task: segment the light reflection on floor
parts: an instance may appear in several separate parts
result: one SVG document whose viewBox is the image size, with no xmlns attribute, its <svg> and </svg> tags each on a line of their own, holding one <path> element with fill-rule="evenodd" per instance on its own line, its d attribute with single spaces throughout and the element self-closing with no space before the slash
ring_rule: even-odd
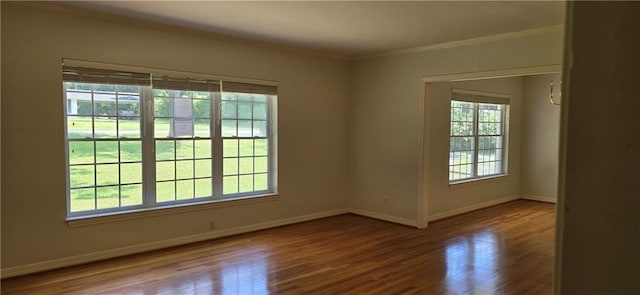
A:
<svg viewBox="0 0 640 295">
<path fill-rule="evenodd" d="M 209 267 L 204 267 L 197 273 L 185 273 L 179 280 L 173 279 L 165 284 L 150 292 L 133 292 L 129 291 L 127 294 L 137 295 L 158 294 L 166 295 L 175 294 L 185 295 L 208 294 L 269 294 L 268 277 L 268 253 L 254 247 L 248 247 L 240 254 L 212 267 L 216 272 L 210 272 Z"/>
<path fill-rule="evenodd" d="M 486 231 L 467 237 L 467 236 L 456 239 L 455 242 L 448 246 L 445 251 L 446 267 L 447 271 L 445 280 L 448 291 L 457 294 L 464 294 L 471 291 L 478 292 L 481 294 L 485 291 L 491 292 L 497 290 L 497 281 L 500 275 L 496 270 L 496 265 L 499 259 L 496 236 L 493 232 Z"/>
<path fill-rule="evenodd" d="M 251 256 L 244 258 L 241 263 L 224 266 L 220 275 L 222 294 L 269 294 L 268 288 L 267 271 L 267 263 L 263 253 L 256 253 Z"/>
</svg>

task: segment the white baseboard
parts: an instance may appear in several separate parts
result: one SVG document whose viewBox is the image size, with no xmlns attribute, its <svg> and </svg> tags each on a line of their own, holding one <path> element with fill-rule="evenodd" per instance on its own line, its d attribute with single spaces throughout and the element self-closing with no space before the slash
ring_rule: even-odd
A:
<svg viewBox="0 0 640 295">
<path fill-rule="evenodd" d="M 557 198 L 553 197 L 541 196 L 537 195 L 533 195 L 523 194 L 524 195 L 520 195 L 520 197 L 521 199 L 538 201 L 552 203 L 557 203 Z"/>
<path fill-rule="evenodd" d="M 374 212 L 358 209 L 350 209 L 350 213 L 351 213 L 368 217 L 381 220 L 400 224 L 415 227 L 417 227 L 417 221 L 389 215 Z"/>
<path fill-rule="evenodd" d="M 349 213 L 409 226 L 416 227 L 418 221 L 359 209 L 338 209 L 332 210 L 250 225 L 213 231 L 165 240 L 92 253 L 17 266 L 0 269 L 0 277 L 5 278 L 39 272 L 69 266 L 154 250 L 191 243 L 250 232 L 332 216 Z M 431 215 L 427 218 L 429 222 L 492 206 L 518 199 L 524 199 L 555 203 L 557 199 L 549 197 L 532 195 L 514 195 L 452 210 Z"/>
<path fill-rule="evenodd" d="M 112 258 L 132 254 L 154 250 L 212 239 L 276 227 L 332 216 L 349 213 L 348 209 L 338 209 L 288 218 L 251 225 L 243 226 L 227 229 L 218 230 L 171 239 L 109 250 L 69 257 L 5 268 L 0 271 L 0 277 L 5 278 L 49 270 L 69 266 Z"/>
<path fill-rule="evenodd" d="M 471 205 L 431 215 L 428 216 L 428 220 L 429 222 L 438 220 L 458 215 L 484 208 L 489 207 L 500 204 L 515 200 L 520 199 L 520 195 L 514 195 L 483 202 Z"/>
</svg>

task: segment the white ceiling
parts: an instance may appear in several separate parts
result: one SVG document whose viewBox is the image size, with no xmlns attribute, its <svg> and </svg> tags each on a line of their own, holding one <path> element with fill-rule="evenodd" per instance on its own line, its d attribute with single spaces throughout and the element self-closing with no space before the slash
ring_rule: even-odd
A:
<svg viewBox="0 0 640 295">
<path fill-rule="evenodd" d="M 385 1 L 193 1 L 88 1 L 66 3 L 79 7 L 200 30 L 217 34 L 315 50 L 347 57 L 354 57 L 394 50 L 429 45 L 563 24 L 565 3 L 561 1 L 531 2 L 527 1 L 484 1 L 478 2 L 456 1 L 417 1 L 411 2 Z"/>
</svg>

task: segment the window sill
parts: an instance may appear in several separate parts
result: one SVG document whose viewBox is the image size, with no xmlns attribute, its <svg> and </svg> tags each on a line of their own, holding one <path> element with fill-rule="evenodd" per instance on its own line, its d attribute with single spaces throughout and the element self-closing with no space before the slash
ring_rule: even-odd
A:
<svg viewBox="0 0 640 295">
<path fill-rule="evenodd" d="M 162 207 L 139 209 L 102 214 L 74 217 L 68 217 L 66 220 L 68 227 L 72 228 L 88 226 L 114 222 L 152 217 L 166 215 L 183 213 L 210 209 L 259 203 L 277 200 L 280 194 L 266 194 L 266 195 L 243 197 L 210 201 L 190 204 L 171 205 Z"/>
<path fill-rule="evenodd" d="M 493 175 L 485 177 L 477 178 L 467 179 L 451 182 L 449 183 L 449 187 L 452 188 L 466 184 L 468 184 L 480 182 L 488 182 L 498 180 L 507 176 L 509 175 L 507 174 L 499 174 L 497 175 Z"/>
</svg>

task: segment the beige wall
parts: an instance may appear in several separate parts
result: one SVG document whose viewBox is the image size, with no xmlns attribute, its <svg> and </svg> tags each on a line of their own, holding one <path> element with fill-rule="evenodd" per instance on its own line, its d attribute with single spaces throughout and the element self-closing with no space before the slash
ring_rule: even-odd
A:
<svg viewBox="0 0 640 295">
<path fill-rule="evenodd" d="M 523 79 L 519 77 L 481 80 L 429 84 L 427 94 L 430 98 L 430 111 L 426 115 L 430 117 L 430 126 L 429 157 L 424 160 L 429 161 L 429 189 L 428 209 L 429 216 L 506 197 L 517 196 L 520 192 L 521 152 L 520 154 L 521 140 Z M 448 172 L 449 146 L 449 127 L 451 92 L 451 88 L 506 94 L 510 96 L 509 118 L 508 125 L 508 161 L 507 175 L 501 177 L 449 185 Z"/>
<path fill-rule="evenodd" d="M 521 194 L 531 198 L 544 198 L 548 200 L 555 200 L 557 195 L 558 159 L 560 106 L 551 104 L 549 100 L 550 81 L 554 80 L 554 91 L 556 98 L 559 93 L 560 74 L 549 74 L 524 77 L 524 93 L 522 125 L 522 169 Z"/>
<path fill-rule="evenodd" d="M 209 220 L 213 218 L 219 230 L 261 223 L 346 207 L 347 133 L 347 115 L 351 76 L 349 62 L 285 51 L 218 41 L 197 35 L 84 17 L 79 15 L 31 8 L 2 1 L 2 184 L 2 269 L 6 268 L 203 233 L 209 231 Z M 278 200 L 264 203 L 206 210 L 69 229 L 65 222 L 65 164 L 61 58 L 66 58 L 278 81 L 279 88 L 279 188 L 281 195 Z"/>
<path fill-rule="evenodd" d="M 565 65 L 564 92 L 561 120 L 561 178 L 558 202 L 555 294 L 640 294 L 640 151 L 640 56 L 640 2 L 569 2 L 568 9 L 567 46 L 564 54 L 573 61 Z"/>
<path fill-rule="evenodd" d="M 511 38 L 490 41 L 451 48 L 437 49 L 411 54 L 389 56 L 359 61 L 355 63 L 353 71 L 353 91 L 351 104 L 349 132 L 349 207 L 410 220 L 417 220 L 418 197 L 422 194 L 421 180 L 422 170 L 421 160 L 422 154 L 423 109 L 422 78 L 441 75 L 481 72 L 549 65 L 558 65 L 562 63 L 563 30 L 559 29 Z M 424 126 L 429 130 L 431 117 L 426 116 Z"/>
<path fill-rule="evenodd" d="M 446 139 L 435 129 L 448 112 L 439 98 L 429 110 L 423 127 L 423 77 L 561 64 L 562 32 L 559 28 L 424 52 L 374 58 L 352 62 L 235 42 L 221 41 L 182 31 L 168 30 L 164 27 L 143 26 L 57 11 L 29 8 L 29 4 L 10 4 L 2 2 L 2 176 L 2 269 L 21 266 L 208 233 L 210 220 L 214 218 L 217 229 L 224 230 L 272 222 L 313 213 L 334 212 L 351 208 L 411 221 L 416 220 L 421 174 L 422 130 L 434 130 L 434 139 L 425 145 L 435 150 L 429 158 L 434 162 L 446 160 Z M 279 189 L 282 196 L 276 201 L 169 215 L 69 229 L 64 221 L 66 213 L 63 108 L 60 61 L 65 58 L 277 81 L 279 86 Z M 429 213 L 433 214 L 517 193 L 519 186 L 519 133 L 511 132 L 510 177 L 461 186 L 450 190 L 441 181 L 444 174 L 434 170 L 434 187 L 427 187 L 434 195 Z M 513 97 L 521 97 L 522 79 L 513 78 L 490 82 L 464 82 L 481 90 L 515 93 Z M 517 98 L 512 109 L 512 129 L 520 129 L 521 101 Z"/>
</svg>

